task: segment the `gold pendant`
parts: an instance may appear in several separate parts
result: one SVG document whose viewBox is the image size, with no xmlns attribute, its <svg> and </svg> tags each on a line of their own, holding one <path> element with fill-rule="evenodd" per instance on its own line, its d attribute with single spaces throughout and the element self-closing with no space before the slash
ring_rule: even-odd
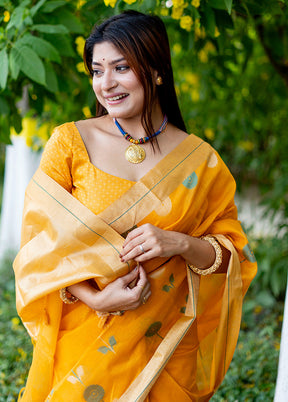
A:
<svg viewBox="0 0 288 402">
<path fill-rule="evenodd" d="M 132 144 L 126 149 L 125 154 L 125 159 L 131 163 L 137 164 L 142 162 L 145 159 L 146 155 L 145 151 L 140 145 Z"/>
</svg>

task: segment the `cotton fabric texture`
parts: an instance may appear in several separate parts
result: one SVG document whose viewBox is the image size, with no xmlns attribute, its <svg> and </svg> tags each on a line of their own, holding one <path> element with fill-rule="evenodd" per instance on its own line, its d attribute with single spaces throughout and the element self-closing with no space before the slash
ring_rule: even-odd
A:
<svg viewBox="0 0 288 402">
<path fill-rule="evenodd" d="M 80 135 L 74 123 L 67 123 L 57 128 L 48 143 L 40 166 L 26 190 L 21 249 L 14 262 L 18 312 L 34 343 L 33 360 L 26 386 L 19 397 L 20 402 L 65 401 L 128 401 L 160 402 L 164 401 L 208 401 L 222 381 L 233 355 L 239 331 L 243 298 L 256 271 L 256 262 L 237 217 L 237 211 L 234 202 L 235 182 L 227 168 L 215 150 L 200 138 L 190 135 L 136 183 L 110 175 L 92 165 Z M 147 303 L 136 310 L 128 311 L 122 316 L 110 316 L 104 324 L 96 313 L 81 302 L 65 306 L 59 298 L 59 289 L 86 279 L 94 279 L 100 288 L 134 268 L 135 262 L 121 263 L 119 256 L 126 234 L 132 229 L 145 223 L 150 223 L 162 229 L 181 232 L 198 237 L 211 233 L 231 254 L 227 274 L 214 274 L 202 278 L 189 270 L 181 257 L 157 258 L 143 264 L 150 281 L 152 294 Z"/>
</svg>

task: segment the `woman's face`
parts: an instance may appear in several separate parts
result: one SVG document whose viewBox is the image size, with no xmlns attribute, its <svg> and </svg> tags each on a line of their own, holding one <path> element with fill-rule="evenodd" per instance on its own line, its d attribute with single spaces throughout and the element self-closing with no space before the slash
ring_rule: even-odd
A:
<svg viewBox="0 0 288 402">
<path fill-rule="evenodd" d="M 139 80 L 128 64 L 124 57 L 112 43 L 106 41 L 95 45 L 93 51 L 92 67 L 93 71 L 93 89 L 97 99 L 106 110 L 111 117 L 126 119 L 141 116 L 144 103 L 144 90 Z"/>
</svg>

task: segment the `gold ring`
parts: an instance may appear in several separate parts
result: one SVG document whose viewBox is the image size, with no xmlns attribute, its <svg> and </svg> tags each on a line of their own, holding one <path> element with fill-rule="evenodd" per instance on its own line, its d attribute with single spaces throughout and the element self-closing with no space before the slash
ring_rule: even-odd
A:
<svg viewBox="0 0 288 402">
<path fill-rule="evenodd" d="M 140 244 L 139 247 L 143 254 L 144 252 L 145 254 L 145 251 L 142 244 Z"/>
<path fill-rule="evenodd" d="M 142 303 L 145 304 L 146 302 L 147 301 L 145 296 L 143 296 Z"/>
</svg>

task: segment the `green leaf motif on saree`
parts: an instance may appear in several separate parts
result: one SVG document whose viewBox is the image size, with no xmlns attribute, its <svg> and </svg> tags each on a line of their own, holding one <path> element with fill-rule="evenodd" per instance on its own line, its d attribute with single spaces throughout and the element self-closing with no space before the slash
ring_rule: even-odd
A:
<svg viewBox="0 0 288 402">
<path fill-rule="evenodd" d="M 194 172 L 186 178 L 182 183 L 186 188 L 191 189 L 195 188 L 198 182 L 198 178 L 195 172 Z"/>
<path fill-rule="evenodd" d="M 90 402 L 99 402 L 103 401 L 104 395 L 105 397 L 105 392 L 102 386 L 101 386 L 97 384 L 95 385 L 91 385 L 86 388 L 84 392 L 84 397 L 85 401 Z"/>
<path fill-rule="evenodd" d="M 186 310 L 186 306 L 183 306 L 182 308 L 181 306 L 180 313 L 185 314 Z M 187 304 L 188 300 L 189 295 L 186 295 L 186 298 L 185 299 Z"/>
<path fill-rule="evenodd" d="M 253 263 L 256 262 L 256 259 L 254 254 L 249 244 L 245 244 L 247 245 L 244 247 L 242 251 L 245 258 L 249 261 Z"/>
<path fill-rule="evenodd" d="M 109 345 L 101 338 L 100 338 L 106 346 L 102 346 L 97 349 L 100 353 L 105 354 L 106 354 L 111 351 L 111 352 L 115 353 L 113 346 L 114 346 L 118 343 L 117 342 L 114 336 L 111 336 L 109 339 Z M 110 344 L 110 348 L 109 346 Z"/>
<path fill-rule="evenodd" d="M 172 273 L 169 278 L 169 281 L 170 285 L 165 284 L 162 288 L 162 290 L 168 293 L 170 290 L 170 289 L 174 288 L 174 277 Z"/>
<path fill-rule="evenodd" d="M 162 323 L 158 321 L 150 325 L 148 329 L 145 334 L 146 337 L 151 337 L 155 335 L 156 335 L 162 339 L 164 338 L 158 333 L 162 326 Z"/>
</svg>

